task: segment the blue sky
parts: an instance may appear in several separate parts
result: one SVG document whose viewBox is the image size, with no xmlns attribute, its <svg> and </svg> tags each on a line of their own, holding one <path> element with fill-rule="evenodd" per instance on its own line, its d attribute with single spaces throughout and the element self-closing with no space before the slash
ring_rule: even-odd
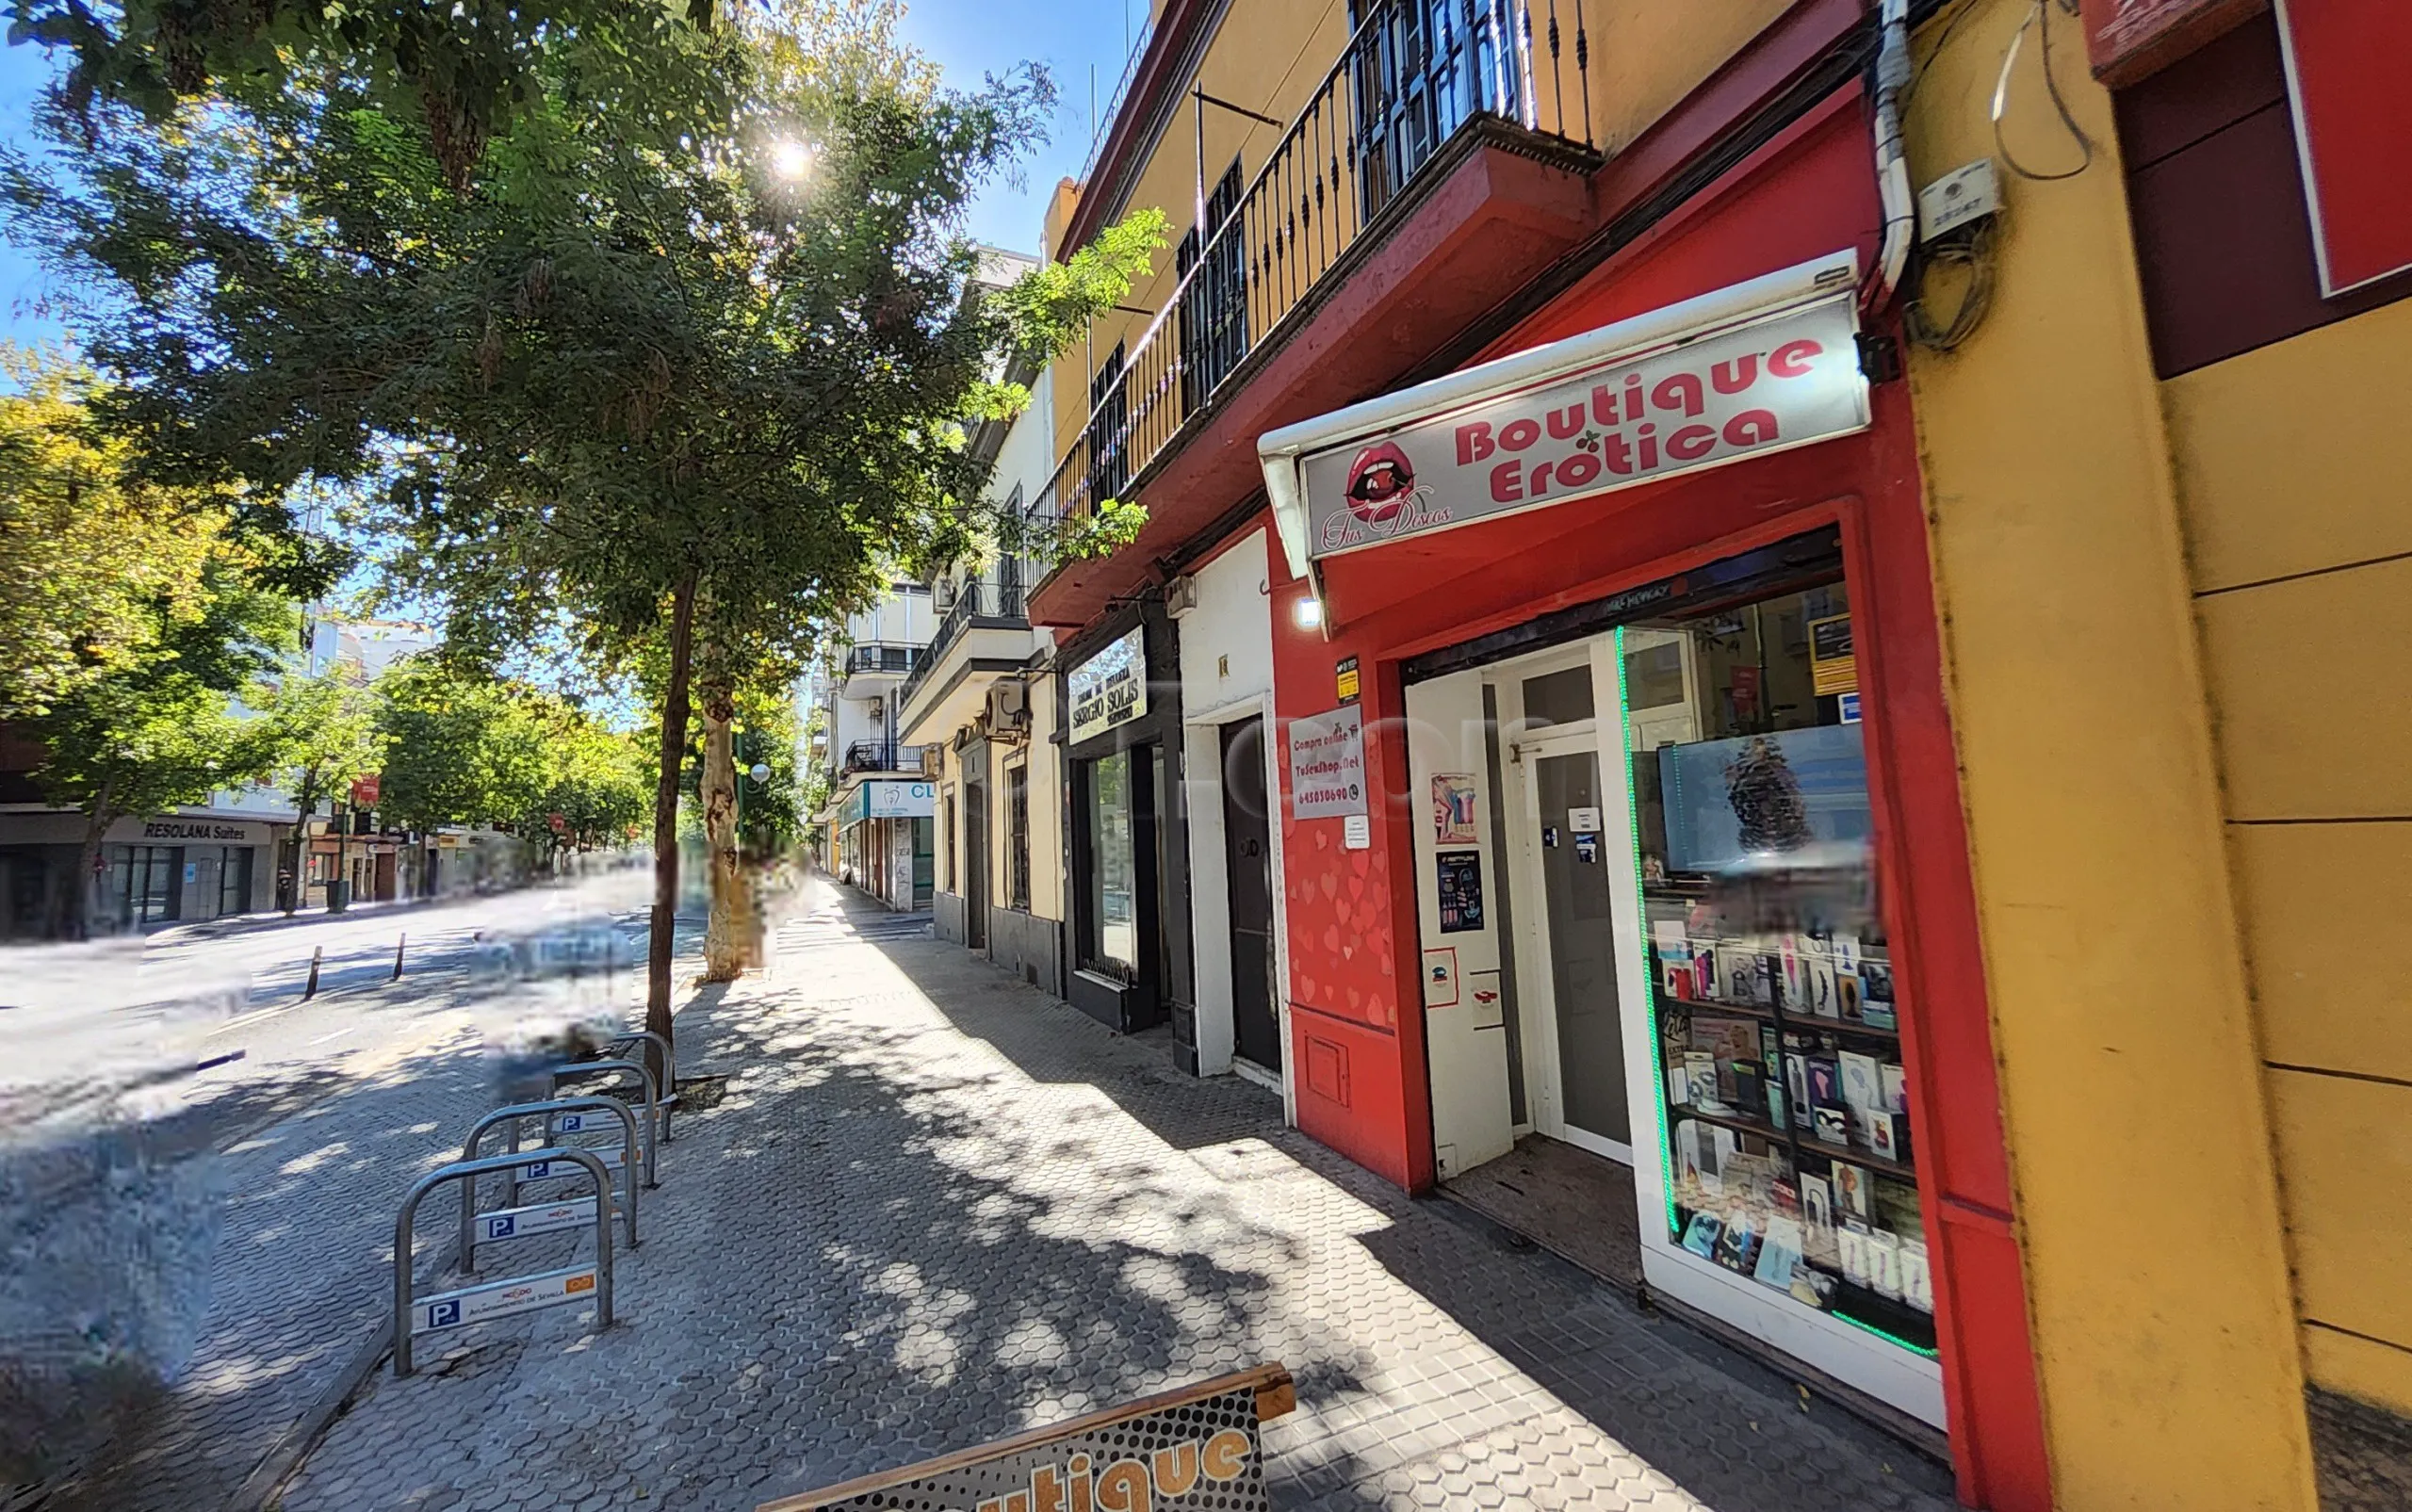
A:
<svg viewBox="0 0 2412 1512">
<path fill-rule="evenodd" d="M 904 24 L 909 40 L 939 63 L 951 83 L 975 88 L 984 75 L 1026 60 L 1046 65 L 1062 93 L 1051 142 L 1025 166 L 1022 186 L 994 185 L 972 208 L 970 231 L 981 241 L 1035 253 L 1047 194 L 1059 178 L 1078 171 L 1088 144 L 1092 73 L 1100 110 L 1122 71 L 1130 41 L 1145 24 L 1149 0 L 914 0 Z M 48 285 L 38 261 L 19 248 L 0 242 L 0 333 L 18 341 L 60 340 L 65 334 L 57 320 L 32 310 Z M 29 140 L 31 106 L 51 72 L 43 54 L 28 46 L 0 45 L 0 139 L 21 144 Z"/>
</svg>

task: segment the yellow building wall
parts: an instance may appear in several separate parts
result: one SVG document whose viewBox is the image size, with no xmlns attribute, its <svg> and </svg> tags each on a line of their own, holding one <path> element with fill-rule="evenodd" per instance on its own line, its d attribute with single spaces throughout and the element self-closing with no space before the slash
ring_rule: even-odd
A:
<svg viewBox="0 0 2412 1512">
<path fill-rule="evenodd" d="M 1210 193 L 1236 154 L 1245 185 L 1262 168 L 1339 57 L 1348 36 L 1347 0 L 1232 0 L 1209 41 L 1193 81 L 1186 82 L 1128 196 L 1127 208 L 1160 207 L 1169 219 L 1170 245 L 1157 257 L 1154 276 L 1135 284 L 1124 303 L 1140 314 L 1113 314 L 1096 321 L 1087 340 L 1053 366 L 1057 457 L 1064 455 L 1082 433 L 1091 410 L 1089 382 L 1119 341 L 1134 351 L 1154 313 L 1163 309 L 1179 282 L 1174 248 L 1196 223 L 1200 134 L 1197 113 L 1186 93 L 1192 82 L 1211 95 L 1285 123 L 1279 128 L 1210 105 L 1203 113 L 1204 172 Z"/>
<path fill-rule="evenodd" d="M 2279 1170 L 2290 1222 L 2306 1372 L 2315 1383 L 2412 1415 L 2412 440 L 2400 357 L 2412 338 L 2412 301 L 2402 301 L 2180 376 L 2163 385 L 2226 788 L 2228 836 L 2274 1114 Z"/>
<path fill-rule="evenodd" d="M 1609 154 L 1630 143 L 1796 2 L 1792 0 L 1710 0 L 1680 5 L 1662 0 L 1591 0 L 1582 8 L 1589 45 L 1589 122 L 1585 115 L 1585 75 L 1576 61 L 1575 7 L 1561 10 L 1558 60 L 1550 62 L 1546 8 L 1533 15 L 1532 108 L 1539 129 L 1593 142 Z M 1205 50 L 1193 82 L 1207 93 L 1284 123 L 1276 127 L 1210 104 L 1203 112 L 1203 169 L 1209 192 L 1236 157 L 1244 186 L 1252 182 L 1321 88 L 1350 37 L 1348 0 L 1231 0 Z M 1180 282 L 1176 257 L 1167 248 L 1150 278 L 1134 286 L 1126 303 L 1133 312 L 1106 316 L 1051 371 L 1059 459 L 1078 441 L 1091 411 L 1090 384 L 1119 341 L 1133 354 L 1153 313 L 1163 309 Z M 1127 206 L 1164 209 L 1175 246 L 1197 221 L 1200 130 L 1184 81 L 1180 100 L 1128 196 Z M 1075 199 L 1060 195 L 1049 217 L 1049 246 L 1054 249 Z"/>
<path fill-rule="evenodd" d="M 2315 1501 L 2272 1130 L 2225 850 L 2218 767 L 2160 396 L 2150 362 L 2109 96 L 2085 77 L 2073 28 L 2056 36 L 2060 83 L 2098 153 L 2091 170 L 2059 184 L 2008 180 L 1995 308 L 1974 338 L 1954 353 L 1912 352 L 1910 370 L 1926 471 L 1934 574 L 1970 837 L 2034 1343 L 2058 1505 L 2073 1512 L 2176 1508 L 2311 1510 Z M 1907 122 L 1915 182 L 1995 153 L 1987 113 L 1995 79 L 2030 0 L 1971 0 L 1917 39 L 1924 68 Z M 2030 35 L 2011 94 L 2006 134 L 2025 160 L 2060 169 L 2077 157 L 2041 89 Z"/>
</svg>

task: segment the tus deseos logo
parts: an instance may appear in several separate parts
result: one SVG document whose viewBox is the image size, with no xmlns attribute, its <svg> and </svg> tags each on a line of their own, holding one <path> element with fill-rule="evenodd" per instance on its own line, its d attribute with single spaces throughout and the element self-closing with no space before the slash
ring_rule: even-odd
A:
<svg viewBox="0 0 2412 1512">
<path fill-rule="evenodd" d="M 1412 466 L 1403 450 L 1387 440 L 1366 447 L 1361 451 L 1350 467 L 1345 496 L 1349 511 L 1367 524 L 1383 524 L 1399 513 L 1416 481 Z"/>
</svg>

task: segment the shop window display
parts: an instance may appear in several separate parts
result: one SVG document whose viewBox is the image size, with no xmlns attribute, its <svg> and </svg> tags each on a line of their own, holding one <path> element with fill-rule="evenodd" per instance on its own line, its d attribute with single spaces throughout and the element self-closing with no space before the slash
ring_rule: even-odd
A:
<svg viewBox="0 0 2412 1512">
<path fill-rule="evenodd" d="M 1669 1240 L 1695 1255 L 1926 1355 L 1934 1353 L 1933 1304 L 1889 941 L 1879 903 L 1858 687 L 1845 587 L 1839 581 L 1624 627 L 1617 637 L 1650 978 Z"/>
</svg>

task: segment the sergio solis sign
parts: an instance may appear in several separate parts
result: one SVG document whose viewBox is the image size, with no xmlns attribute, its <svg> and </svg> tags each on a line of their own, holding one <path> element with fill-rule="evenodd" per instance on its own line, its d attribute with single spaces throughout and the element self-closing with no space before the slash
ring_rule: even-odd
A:
<svg viewBox="0 0 2412 1512">
<path fill-rule="evenodd" d="M 1387 433 L 1303 458 L 1311 558 L 1331 557 L 1410 535 L 1647 483 L 1861 431 L 1871 421 L 1866 382 L 1858 365 L 1854 306 L 1849 292 L 1638 358 L 1628 356 L 1410 423 Z"/>
</svg>

